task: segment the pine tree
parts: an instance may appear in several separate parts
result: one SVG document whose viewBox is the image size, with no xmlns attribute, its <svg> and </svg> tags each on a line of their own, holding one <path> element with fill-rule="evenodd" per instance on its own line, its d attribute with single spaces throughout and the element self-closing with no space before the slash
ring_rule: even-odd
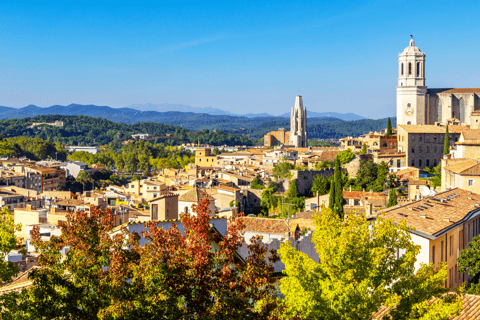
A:
<svg viewBox="0 0 480 320">
<path fill-rule="evenodd" d="M 448 126 L 446 128 L 444 143 L 444 149 L 443 153 L 444 155 L 448 155 L 450 152 L 449 134 Z"/>
<path fill-rule="evenodd" d="M 335 186 L 335 211 L 342 220 L 343 220 L 344 216 L 344 212 L 343 203 L 344 201 L 342 189 L 342 178 L 341 173 L 340 160 L 337 158 L 335 162 L 334 182 Z"/>
<path fill-rule="evenodd" d="M 391 136 L 392 134 L 392 129 L 391 120 L 389 117 L 388 120 L 387 129 L 386 136 Z"/>
<path fill-rule="evenodd" d="M 391 207 L 397 205 L 397 198 L 396 194 L 395 189 L 391 189 L 389 195 L 389 199 L 387 205 L 387 207 Z"/>
</svg>

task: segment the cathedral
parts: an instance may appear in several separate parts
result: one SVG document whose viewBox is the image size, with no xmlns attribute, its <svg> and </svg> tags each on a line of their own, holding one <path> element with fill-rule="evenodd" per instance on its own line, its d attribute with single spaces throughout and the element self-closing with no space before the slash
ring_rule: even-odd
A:
<svg viewBox="0 0 480 320">
<path fill-rule="evenodd" d="M 465 125 L 478 126 L 479 113 L 474 111 L 480 110 L 480 88 L 455 88 L 429 89 L 425 84 L 425 53 L 421 52 L 412 38 L 408 46 L 399 55 L 397 97 L 397 125 L 433 125 L 437 123 L 445 124 L 450 123 Z"/>
<path fill-rule="evenodd" d="M 298 148 L 304 148 L 308 147 L 307 125 L 307 115 L 306 108 L 303 107 L 303 103 L 302 96 L 296 96 L 295 105 L 291 110 L 290 128 L 289 132 L 282 128 L 277 131 L 273 131 L 268 133 L 264 136 L 264 146 L 267 147 L 278 145 L 286 145 Z"/>
</svg>

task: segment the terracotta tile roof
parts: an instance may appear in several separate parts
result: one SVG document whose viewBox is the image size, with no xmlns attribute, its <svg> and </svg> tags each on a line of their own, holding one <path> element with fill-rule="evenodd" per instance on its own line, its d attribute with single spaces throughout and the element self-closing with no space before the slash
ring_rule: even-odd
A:
<svg viewBox="0 0 480 320">
<path fill-rule="evenodd" d="M 322 161 L 334 161 L 340 151 L 322 151 L 315 159 L 315 160 Z"/>
<path fill-rule="evenodd" d="M 11 292 L 20 292 L 31 285 L 33 281 L 29 279 L 28 278 L 30 272 L 35 269 L 39 269 L 41 267 L 37 266 L 33 266 L 33 267 L 24 272 L 19 273 L 19 275 L 15 278 L 14 278 L 12 282 L 1 287 L 0 288 L 0 295 L 2 295 Z"/>
<path fill-rule="evenodd" d="M 462 175 L 480 175 L 480 162 L 479 164 L 477 160 L 474 160 L 466 159 L 462 161 L 457 161 L 456 163 L 449 165 L 445 166 L 445 170 L 456 173 Z"/>
<path fill-rule="evenodd" d="M 449 319 L 451 320 L 467 320 L 480 319 L 480 296 L 470 294 L 466 294 L 462 297 L 463 301 L 463 310 L 461 311 L 459 316 L 455 316 Z M 384 316 L 388 317 L 385 319 L 391 319 L 388 313 L 390 309 L 385 307 L 381 307 L 380 310 L 372 315 L 372 320 L 382 320 Z M 432 304 L 436 299 L 436 298 L 432 299 Z"/>
<path fill-rule="evenodd" d="M 394 172 L 393 174 L 397 175 L 398 176 L 411 173 L 416 171 L 420 171 L 420 169 L 412 167 L 410 167 Z"/>
<path fill-rule="evenodd" d="M 480 139 L 480 131 L 477 131 L 472 130 L 468 131 L 462 132 L 462 135 L 465 141 L 472 140 L 474 140 L 471 142 L 476 142 L 478 143 Z"/>
<path fill-rule="evenodd" d="M 439 193 L 435 196 L 408 204 L 395 206 L 384 211 L 383 216 L 399 223 L 405 219 L 408 226 L 414 229 L 413 233 L 420 233 L 435 238 L 439 236 L 456 224 L 468 220 L 472 211 L 477 210 L 480 206 L 480 195 L 462 189 L 456 188 L 451 190 Z"/>
<path fill-rule="evenodd" d="M 233 192 L 241 190 L 242 189 L 227 186 L 221 185 L 220 185 L 215 188 L 219 189 L 223 189 L 224 190 Z"/>
<path fill-rule="evenodd" d="M 342 194 L 344 199 L 350 198 L 361 199 L 359 198 L 370 197 L 381 197 L 383 196 L 381 192 L 354 191 L 343 191 Z"/>
<path fill-rule="evenodd" d="M 427 125 L 399 125 L 399 128 L 403 128 L 406 132 L 411 133 L 434 133 L 445 134 L 446 128 L 445 126 Z M 450 125 L 448 126 L 449 130 L 449 133 L 459 133 L 472 130 L 470 128 L 466 126 L 454 125 Z"/>
<path fill-rule="evenodd" d="M 66 199 L 53 203 L 60 206 L 80 206 L 85 204 L 86 203 L 82 200 L 78 199 Z"/>
<path fill-rule="evenodd" d="M 193 188 L 193 189 L 181 195 L 178 200 L 181 201 L 198 203 L 200 200 L 205 198 L 212 201 L 215 200 L 212 196 L 208 195 L 208 193 L 198 188 Z"/>
<path fill-rule="evenodd" d="M 164 194 L 163 194 L 158 197 L 154 198 L 150 200 L 147 201 L 149 202 L 155 201 L 157 200 L 168 197 L 178 197 L 178 195 L 173 193 L 166 193 Z"/>
<path fill-rule="evenodd" d="M 288 232 L 287 223 L 282 219 L 257 218 L 253 217 L 240 217 L 241 222 L 245 225 L 245 231 L 250 231 L 254 232 L 267 233 L 283 234 Z"/>
<path fill-rule="evenodd" d="M 427 181 L 425 180 L 410 180 L 409 183 L 409 185 L 427 185 Z"/>
<path fill-rule="evenodd" d="M 440 92 L 441 93 L 480 93 L 480 88 L 476 87 L 478 88 L 455 88 Z"/>
</svg>

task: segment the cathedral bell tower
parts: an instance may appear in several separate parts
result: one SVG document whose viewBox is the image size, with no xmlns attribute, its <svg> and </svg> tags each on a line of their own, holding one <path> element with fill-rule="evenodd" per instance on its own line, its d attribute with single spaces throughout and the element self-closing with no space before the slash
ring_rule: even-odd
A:
<svg viewBox="0 0 480 320">
<path fill-rule="evenodd" d="M 291 111 L 291 121 L 289 137 L 289 145 L 299 148 L 304 148 L 308 147 L 307 127 L 306 124 L 307 114 L 306 110 L 303 106 L 302 96 L 296 96 L 295 107 Z"/>
<path fill-rule="evenodd" d="M 405 48 L 403 52 L 399 54 L 399 59 L 397 95 L 397 103 L 396 107 L 397 113 L 397 125 L 407 125 L 426 124 L 426 98 L 427 88 L 425 85 L 425 53 L 422 53 L 419 48 L 415 46 L 415 43 L 412 37 L 407 48 Z"/>
</svg>

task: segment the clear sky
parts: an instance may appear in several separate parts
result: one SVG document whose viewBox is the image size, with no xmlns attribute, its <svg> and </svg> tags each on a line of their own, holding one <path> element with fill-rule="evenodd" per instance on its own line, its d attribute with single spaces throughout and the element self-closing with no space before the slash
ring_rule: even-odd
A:
<svg viewBox="0 0 480 320">
<path fill-rule="evenodd" d="M 66 105 L 72 103 L 106 105 L 113 107 L 124 107 L 131 104 L 154 103 L 184 104 L 196 107 L 213 107 L 241 114 L 266 112 L 276 115 L 287 113 L 294 104 L 296 94 L 302 95 L 306 109 L 317 112 L 351 112 L 370 118 L 395 116 L 395 92 L 398 54 L 408 45 L 409 35 L 413 33 L 416 44 L 426 55 L 426 82 L 429 87 L 480 87 L 480 1 L 398 1 L 394 0 L 372 1 L 223 1 L 218 2 L 154 1 L 109 2 L 105 1 L 73 1 L 49 2 L 4 1 L 0 2 L 0 106 L 20 107 L 33 104 L 43 107 L 58 104 Z"/>
</svg>

